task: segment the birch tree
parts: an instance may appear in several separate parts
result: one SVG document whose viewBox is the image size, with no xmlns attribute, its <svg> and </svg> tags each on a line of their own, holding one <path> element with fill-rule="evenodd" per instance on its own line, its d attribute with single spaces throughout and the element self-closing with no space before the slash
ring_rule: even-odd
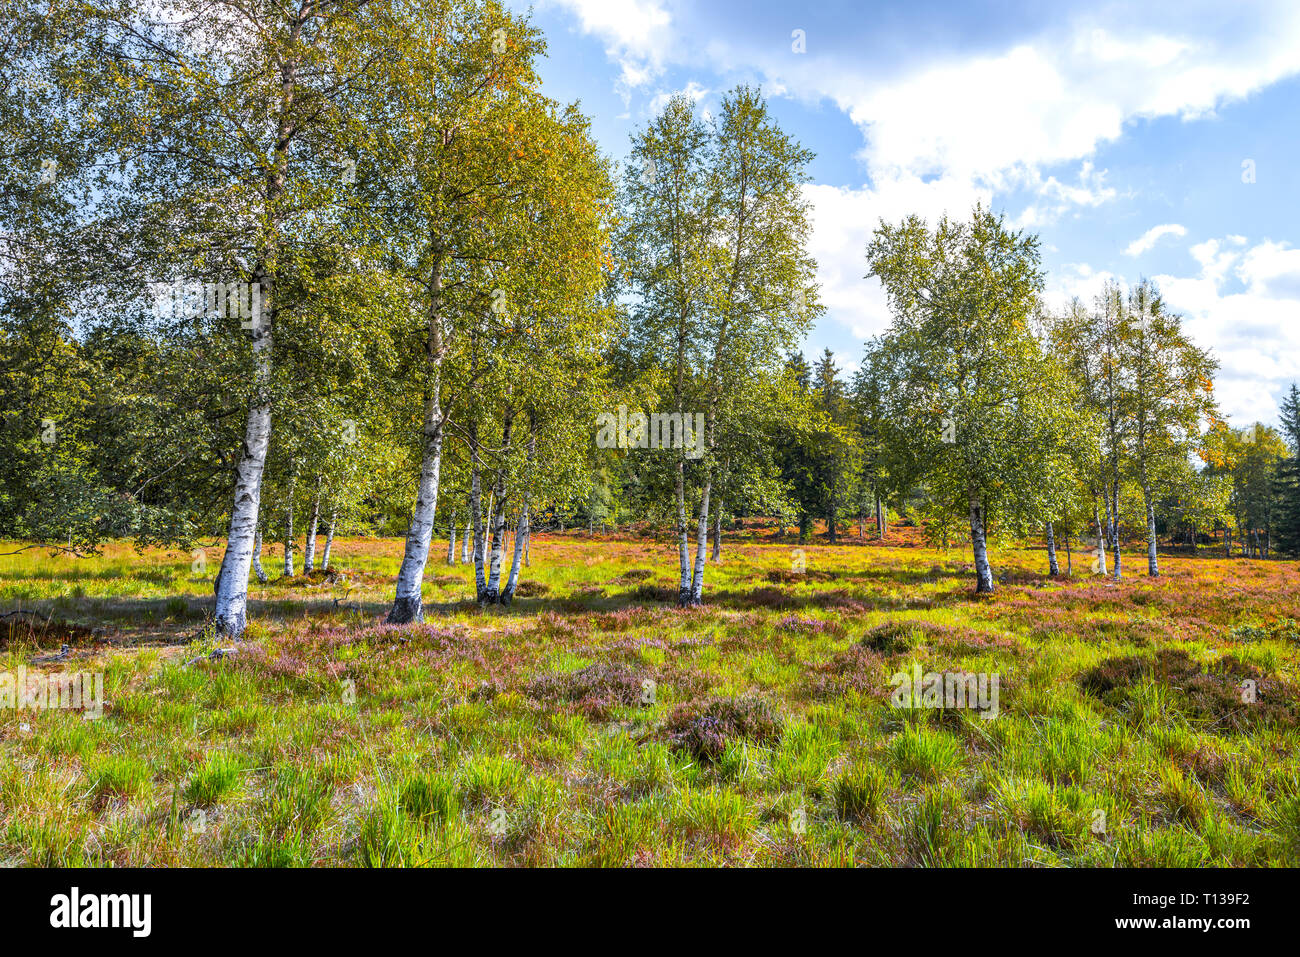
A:
<svg viewBox="0 0 1300 957">
<path fill-rule="evenodd" d="M 1147 542 L 1148 575 L 1158 577 L 1156 503 L 1172 487 L 1199 445 L 1202 424 L 1212 425 L 1217 419 L 1212 378 L 1218 363 L 1204 350 L 1194 345 L 1181 329 L 1181 318 L 1168 311 L 1155 285 L 1146 280 L 1130 290 L 1120 340 L 1128 390 L 1123 405 L 1131 419 L 1132 469 L 1143 496 Z"/>
<path fill-rule="evenodd" d="M 338 176 L 329 166 L 346 125 L 340 114 L 355 79 L 370 67 L 356 39 L 366 28 L 366 4 L 345 0 L 297 0 L 291 3 L 178 0 L 141 11 L 131 2 L 109 2 L 89 5 L 98 38 L 96 54 L 115 94 L 104 101 L 118 149 L 131 157 L 133 178 L 125 195 L 138 199 L 132 217 L 145 231 L 162 222 L 188 257 L 174 256 L 171 275 L 155 275 L 154 281 L 183 278 L 197 263 L 204 279 L 239 291 L 240 309 L 216 309 L 210 319 L 233 336 L 246 335 L 243 392 L 247 397 L 245 421 L 236 462 L 226 550 L 217 578 L 213 631 L 236 639 L 245 628 L 248 580 L 277 384 L 277 327 L 291 325 L 307 291 L 296 268 L 303 225 L 330 207 Z"/>
<path fill-rule="evenodd" d="M 634 141 L 623 185 L 620 255 L 631 294 L 633 331 L 646 357 L 664 366 L 667 409 L 682 422 L 688 414 L 704 416 L 704 447 L 694 459 L 685 440 L 673 448 L 673 479 L 680 578 L 678 601 L 683 607 L 702 603 L 711 497 L 719 467 L 717 449 L 724 433 L 744 417 L 761 391 L 754 384 L 757 374 L 779 372 L 781 358 L 820 311 L 813 279 L 815 264 L 806 253 L 809 230 L 808 206 L 801 193 L 812 155 L 779 128 L 757 90 L 742 86 L 723 97 L 718 118 L 707 123 L 696 115 L 692 99 L 677 95 Z M 688 497 L 695 506 L 695 555 L 691 557 Z"/>
<path fill-rule="evenodd" d="M 1075 433 L 1072 408 L 1056 398 L 1064 386 L 1063 370 L 1044 353 L 1030 325 L 1042 279 L 1036 237 L 1008 230 L 1000 218 L 977 206 L 969 220 L 941 219 L 933 231 L 915 215 L 894 226 L 881 223 L 867 249 L 870 274 L 881 279 L 894 317 L 889 331 L 869 346 L 868 361 L 882 411 L 882 441 L 893 447 L 896 470 L 923 481 L 930 496 L 953 514 L 962 514 L 969 523 L 978 594 L 995 590 L 986 538 L 995 516 L 1014 532 L 1044 525 L 1064 469 L 1059 464 Z"/>
</svg>

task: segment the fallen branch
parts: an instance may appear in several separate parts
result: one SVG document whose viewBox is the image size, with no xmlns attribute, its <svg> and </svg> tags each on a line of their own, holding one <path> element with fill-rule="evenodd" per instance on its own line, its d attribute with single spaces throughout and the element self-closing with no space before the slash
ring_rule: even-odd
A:
<svg viewBox="0 0 1300 957">
<path fill-rule="evenodd" d="M 29 615 L 33 621 L 37 621 L 41 620 L 41 616 L 39 612 L 28 610 L 20 609 L 0 614 L 0 620 L 12 616 Z M 53 614 L 52 610 L 50 614 L 44 620 L 47 624 L 52 620 Z"/>
<path fill-rule="evenodd" d="M 52 655 L 44 656 L 30 659 L 32 664 L 40 664 L 57 662 L 66 659 L 70 652 L 70 646 L 66 643 L 61 645 L 60 652 Z"/>
<path fill-rule="evenodd" d="M 218 648 L 208 654 L 201 654 L 187 662 L 182 667 L 186 668 L 195 663 L 206 658 L 209 660 L 218 660 L 238 652 L 236 647 Z"/>
</svg>

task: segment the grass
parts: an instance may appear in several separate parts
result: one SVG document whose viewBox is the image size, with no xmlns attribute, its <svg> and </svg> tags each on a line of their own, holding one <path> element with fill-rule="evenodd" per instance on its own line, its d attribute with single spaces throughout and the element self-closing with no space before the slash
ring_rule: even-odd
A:
<svg viewBox="0 0 1300 957">
<path fill-rule="evenodd" d="M 250 633 L 234 656 L 182 666 L 211 647 L 197 640 L 221 557 L 114 546 L 83 560 L 31 551 L 0 557 L 0 613 L 22 611 L 0 620 L 0 671 L 103 671 L 106 707 L 98 721 L 73 711 L 0 709 L 0 863 L 47 865 L 468 866 L 503 865 L 1247 866 L 1300 864 L 1300 584 L 1293 563 L 1165 555 L 1160 578 L 1049 580 L 1041 550 L 1002 548 L 994 557 L 1007 582 L 990 599 L 973 596 L 968 555 L 921 548 L 911 529 L 895 529 L 886 543 L 805 544 L 806 572 L 792 571 L 791 546 L 728 536 L 721 565 L 710 565 L 703 609 L 673 608 L 675 552 L 653 541 L 575 534 L 538 536 L 514 607 L 484 611 L 473 604 L 472 567 L 429 564 L 424 625 L 383 625 L 402 546 L 394 540 L 336 540 L 334 574 L 252 583 Z M 991 721 L 963 708 L 893 708 L 891 675 L 923 671 L 999 675 L 999 714 Z M 67 642 L 70 657 L 58 665 L 32 663 Z"/>
</svg>

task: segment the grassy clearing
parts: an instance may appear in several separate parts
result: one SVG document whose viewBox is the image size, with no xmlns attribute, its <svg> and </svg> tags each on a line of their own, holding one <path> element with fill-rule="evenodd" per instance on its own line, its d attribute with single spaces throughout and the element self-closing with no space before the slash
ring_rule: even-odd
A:
<svg viewBox="0 0 1300 957">
<path fill-rule="evenodd" d="M 0 559 L 0 611 L 24 610 L 0 621 L 0 669 L 104 670 L 107 705 L 99 721 L 72 712 L 0 710 L 0 861 L 44 865 L 1233 865 L 1300 865 L 1300 581 L 1292 564 L 1167 556 L 1162 579 L 1049 581 L 1041 552 L 1006 550 L 995 556 L 1006 581 L 990 600 L 973 597 L 967 556 L 918 548 L 897 530 L 887 545 L 805 546 L 807 572 L 792 572 L 789 545 L 728 544 L 721 567 L 711 566 L 704 609 L 673 609 L 674 553 L 653 542 L 541 535 L 513 609 L 483 612 L 473 604 L 472 567 L 429 566 L 426 624 L 401 628 L 382 625 L 402 543 L 344 540 L 334 546 L 341 574 L 253 584 L 251 634 L 234 657 L 180 667 L 205 648 L 184 642 L 200 625 L 220 553 L 196 571 L 193 555 L 115 547 L 81 562 L 31 551 Z M 916 666 L 927 672 L 998 673 L 1001 702 L 996 720 L 960 709 L 894 709 L 889 676 Z M 73 653 L 62 665 L 32 666 L 31 657 L 68 641 Z M 1242 702 L 1241 682 L 1254 681 L 1256 701 Z"/>
</svg>

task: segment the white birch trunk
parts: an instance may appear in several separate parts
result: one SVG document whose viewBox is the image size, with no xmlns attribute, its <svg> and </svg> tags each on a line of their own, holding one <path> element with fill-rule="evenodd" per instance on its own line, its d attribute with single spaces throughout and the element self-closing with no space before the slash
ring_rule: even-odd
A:
<svg viewBox="0 0 1300 957">
<path fill-rule="evenodd" d="M 269 324 L 259 322 L 253 330 L 253 350 L 257 364 L 257 388 L 250 402 L 244 437 L 236 470 L 236 481 L 227 546 L 215 585 L 214 633 L 223 638 L 238 639 L 246 629 L 248 580 L 259 516 L 261 486 L 271 429 L 270 405 L 260 395 L 270 377 L 271 335 Z"/>
<path fill-rule="evenodd" d="M 469 431 L 471 462 L 471 486 L 470 499 L 474 528 L 473 552 L 474 556 L 476 592 L 476 600 L 481 602 L 486 592 L 486 579 L 484 565 L 485 558 L 482 544 L 485 540 L 481 494 L 481 478 L 479 462 L 478 435 L 477 423 L 471 421 Z"/>
<path fill-rule="evenodd" d="M 259 523 L 256 533 L 253 547 L 252 564 L 255 575 L 259 583 L 264 584 L 268 583 L 268 576 L 263 567 L 261 561 L 262 540 L 263 536 L 261 527 Z"/>
<path fill-rule="evenodd" d="M 486 589 L 484 600 L 490 603 L 496 603 L 500 597 L 500 582 L 504 551 L 505 519 L 503 502 L 498 501 L 490 517 L 492 528 Z"/>
<path fill-rule="evenodd" d="M 490 564 L 486 592 L 483 599 L 490 603 L 498 603 L 500 599 L 500 587 L 502 566 L 504 557 L 504 544 L 507 504 L 506 473 L 506 463 L 510 450 L 513 421 L 513 414 L 508 412 L 503 422 L 502 443 L 502 459 L 499 466 L 489 514 L 492 531 L 490 553 Z"/>
<path fill-rule="evenodd" d="M 487 507 L 482 514 L 482 528 L 478 546 L 480 554 L 480 559 L 485 569 L 488 563 L 489 533 L 491 526 L 494 504 L 494 491 L 490 490 Z"/>
<path fill-rule="evenodd" d="M 322 556 L 321 571 L 328 571 L 331 554 L 332 546 L 335 534 L 337 521 L 337 508 L 331 514 Z"/>
<path fill-rule="evenodd" d="M 316 542 L 320 513 L 320 495 L 319 490 L 313 501 L 304 549 L 304 574 L 309 575 L 313 572 L 315 565 Z"/>
<path fill-rule="evenodd" d="M 254 391 L 250 399 L 244 437 L 239 457 L 227 545 L 215 586 L 213 633 L 220 638 L 238 640 L 246 629 L 248 580 L 259 519 L 261 488 L 271 431 L 271 409 L 266 393 L 272 373 L 273 333 L 276 315 L 275 294 L 278 284 L 275 276 L 265 273 L 266 252 L 274 252 L 274 238 L 270 249 L 261 251 L 251 282 L 258 288 L 259 308 L 251 317 L 251 347 L 254 363 Z M 265 180 L 265 200 L 273 229 L 279 230 L 279 217 L 274 206 L 284 191 L 289 165 L 288 146 L 297 128 L 292 113 L 298 66 L 296 58 L 281 63 L 281 95 L 275 125 L 277 147 Z"/>
<path fill-rule="evenodd" d="M 291 478 L 286 508 L 283 571 L 284 577 L 293 577 L 295 573 L 293 552 L 294 538 L 293 509 L 293 491 L 294 483 Z"/>
<path fill-rule="evenodd" d="M 972 490 L 970 494 L 970 522 L 972 537 L 972 543 L 977 579 L 977 593 L 992 593 L 994 589 L 993 577 L 988 559 L 985 535 L 985 518 L 978 495 Z"/>
<path fill-rule="evenodd" d="M 714 533 L 712 545 L 712 561 L 716 564 L 720 564 L 721 560 L 722 514 L 722 504 L 720 500 L 715 508 L 714 527 Z"/>
<path fill-rule="evenodd" d="M 1119 580 L 1122 576 L 1119 534 L 1118 491 L 1118 477 L 1116 476 L 1112 488 L 1110 509 L 1112 556 L 1112 578 Z"/>
<path fill-rule="evenodd" d="M 422 586 L 436 510 L 440 472 L 444 424 L 438 398 L 439 384 L 436 377 L 427 399 L 421 472 L 416 501 L 406 539 L 403 561 L 399 573 L 394 603 L 387 618 L 387 622 L 401 624 L 423 620 L 422 599 Z"/>
<path fill-rule="evenodd" d="M 704 573 L 707 556 L 709 508 L 710 500 L 711 482 L 706 482 L 703 490 L 697 528 L 696 554 L 691 586 L 691 605 L 698 605 L 702 603 L 702 591 L 704 580 Z"/>
<path fill-rule="evenodd" d="M 682 607 L 689 606 L 691 599 L 691 571 L 685 501 L 684 474 L 684 458 L 679 458 L 677 472 L 675 489 L 677 510 L 680 579 L 678 604 Z"/>
<path fill-rule="evenodd" d="M 1097 567 L 1094 572 L 1105 576 L 1107 572 L 1107 559 L 1105 539 L 1105 533 L 1094 495 L 1094 522 L 1097 528 Z"/>
<path fill-rule="evenodd" d="M 426 354 L 429 377 L 422 430 L 422 458 L 419 485 L 405 544 L 403 560 L 398 577 L 394 602 L 386 621 L 401 624 L 423 620 L 422 587 L 437 506 L 445 417 L 440 405 L 441 367 L 443 357 L 442 300 L 443 261 L 441 252 L 435 252 L 431 280 Z"/>
<path fill-rule="evenodd" d="M 1146 509 L 1147 531 L 1148 571 L 1149 577 L 1158 577 L 1160 573 L 1158 564 L 1156 530 L 1156 525 L 1153 500 L 1150 491 L 1144 488 L 1144 494 Z"/>
<path fill-rule="evenodd" d="M 517 587 L 519 571 L 521 564 L 521 556 L 526 555 L 525 549 L 529 535 L 529 522 L 530 496 L 526 491 L 522 497 L 519 519 L 515 530 L 512 561 L 507 583 L 501 597 L 501 604 L 508 605 L 512 602 Z M 535 414 L 529 413 L 529 436 L 527 446 L 527 468 L 524 482 L 531 481 L 532 470 L 536 455 L 537 424 Z"/>
<path fill-rule="evenodd" d="M 508 605 L 512 602 L 517 586 L 521 562 L 528 536 L 529 506 L 526 498 L 521 510 L 515 535 L 512 561 L 506 585 L 502 592 L 501 599 L 501 604 Z"/>
</svg>

